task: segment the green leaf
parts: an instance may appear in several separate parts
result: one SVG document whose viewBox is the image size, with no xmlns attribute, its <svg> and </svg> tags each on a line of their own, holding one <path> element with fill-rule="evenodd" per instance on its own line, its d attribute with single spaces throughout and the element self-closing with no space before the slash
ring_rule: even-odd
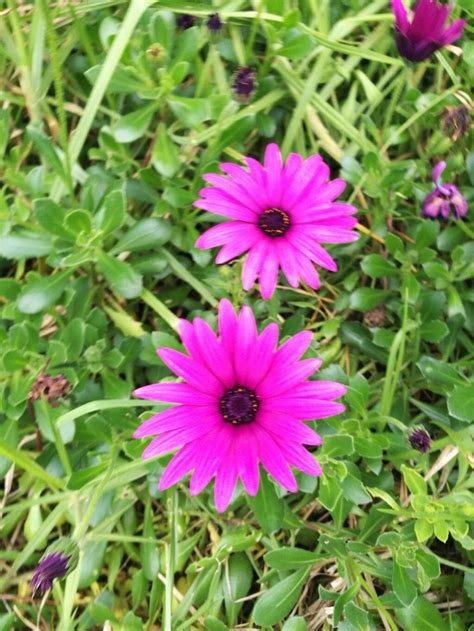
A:
<svg viewBox="0 0 474 631">
<path fill-rule="evenodd" d="M 166 178 L 172 178 L 180 168 L 179 153 L 177 147 L 170 139 L 165 125 L 161 122 L 158 128 L 156 138 L 152 153 L 151 160 L 152 164 L 156 171 Z"/>
<path fill-rule="evenodd" d="M 449 536 L 449 531 L 448 526 L 445 520 L 438 518 L 434 523 L 434 533 L 437 538 L 445 544 Z"/>
<path fill-rule="evenodd" d="M 428 321 L 421 324 L 419 328 L 419 332 L 422 338 L 428 342 L 437 343 L 443 339 L 449 333 L 449 329 L 445 322 L 438 320 Z"/>
<path fill-rule="evenodd" d="M 172 96 L 168 102 L 170 107 L 176 116 L 185 126 L 194 128 L 210 118 L 210 113 L 209 100 L 202 98 L 189 98 L 177 96 Z"/>
<path fill-rule="evenodd" d="M 450 415 L 459 420 L 465 422 L 470 422 L 474 420 L 474 382 L 469 385 L 459 385 L 455 387 L 448 397 L 448 410 Z"/>
<path fill-rule="evenodd" d="M 141 251 L 159 247 L 168 241 L 171 235 L 171 226 L 169 222 L 163 219 L 153 217 L 140 220 L 129 230 L 124 234 L 112 251 L 112 252 L 135 251 Z"/>
<path fill-rule="evenodd" d="M 322 453 L 328 457 L 348 456 L 354 452 L 354 440 L 352 436 L 340 434 L 332 434 L 324 437 L 323 445 L 321 449 Z"/>
<path fill-rule="evenodd" d="M 120 227 L 124 223 L 126 214 L 126 199 L 124 189 L 122 188 L 108 193 L 99 212 L 94 216 L 94 221 L 98 228 L 102 230 L 106 235 L 111 233 Z"/>
<path fill-rule="evenodd" d="M 157 576 L 160 566 L 160 559 L 158 543 L 140 543 L 140 553 L 141 567 L 143 570 L 145 578 L 151 581 Z M 153 516 L 151 504 L 151 498 L 148 498 L 145 508 L 143 526 L 143 536 L 148 538 L 155 539 L 155 529 L 153 523 Z"/>
<path fill-rule="evenodd" d="M 224 596 L 225 605 L 227 616 L 227 622 L 232 629 L 237 622 L 238 616 L 243 604 L 243 602 L 236 602 L 248 595 L 253 579 L 253 568 L 246 554 L 242 553 L 232 554 L 228 563 L 228 570 L 223 582 Z"/>
<path fill-rule="evenodd" d="M 70 241 L 75 241 L 75 235 L 66 228 L 64 224 L 64 220 L 65 214 L 63 209 L 56 203 L 49 199 L 36 199 L 34 202 L 34 212 L 41 226 L 50 233 Z"/>
<path fill-rule="evenodd" d="M 447 363 L 427 356 L 422 356 L 417 365 L 424 377 L 430 382 L 441 385 L 454 385 L 464 383 L 464 381 L 454 368 Z"/>
<path fill-rule="evenodd" d="M 8 235 L 0 237 L 0 256 L 9 259 L 24 259 L 46 256 L 52 252 L 52 241 L 49 235 L 23 231 L 22 232 L 12 233 Z"/>
<path fill-rule="evenodd" d="M 76 235 L 83 233 L 90 234 L 92 227 L 92 219 L 90 214 L 87 210 L 81 209 L 74 209 L 66 213 L 65 220 L 65 225 L 69 231 Z"/>
<path fill-rule="evenodd" d="M 438 610 L 433 604 L 423 597 L 419 596 L 410 604 L 402 609 L 396 609 L 395 613 L 403 628 L 408 630 L 425 631 L 439 631 L 448 627 L 447 623 L 440 614 Z"/>
<path fill-rule="evenodd" d="M 119 118 L 117 122 L 112 125 L 111 130 L 113 136 L 118 143 L 130 143 L 142 137 L 147 131 L 150 125 L 154 113 L 157 108 L 157 104 L 153 103 L 129 113 Z"/>
<path fill-rule="evenodd" d="M 31 125 L 27 127 L 27 135 L 33 142 L 38 153 L 45 165 L 49 167 L 59 175 L 64 182 L 68 181 L 64 167 L 56 149 L 50 137 L 46 135 L 43 131 Z"/>
<path fill-rule="evenodd" d="M 401 470 L 406 484 L 410 492 L 415 495 L 419 494 L 423 495 L 427 495 L 427 485 L 425 481 L 419 473 L 405 465 L 401 465 Z"/>
<path fill-rule="evenodd" d="M 275 487 L 265 474 L 262 474 L 258 492 L 255 497 L 250 496 L 246 497 L 250 507 L 254 513 L 262 529 L 267 533 L 272 533 L 278 530 L 282 527 L 284 512 L 284 507 L 283 500 L 277 496 Z"/>
<path fill-rule="evenodd" d="M 424 519 L 417 519 L 415 523 L 415 532 L 417 539 L 420 543 L 424 543 L 426 541 L 432 536 L 433 532 L 433 524 Z"/>
<path fill-rule="evenodd" d="M 278 55 L 294 60 L 300 59 L 309 53 L 314 48 L 315 42 L 314 38 L 305 33 L 301 33 L 285 43 L 282 47 L 277 50 Z"/>
<path fill-rule="evenodd" d="M 108 254 L 101 252 L 98 259 L 98 268 L 115 291 L 122 296 L 126 298 L 134 298 L 139 296 L 143 288 L 142 276 L 134 270 L 132 266 L 128 263 L 120 260 Z"/>
<path fill-rule="evenodd" d="M 47 276 L 41 276 L 35 273 L 29 273 L 26 285 L 18 297 L 16 303 L 18 310 L 23 313 L 30 314 L 34 314 L 43 311 L 52 305 L 58 300 L 65 288 L 71 272 L 68 270 L 64 272 Z"/>
<path fill-rule="evenodd" d="M 282 627 L 282 631 L 307 631 L 307 626 L 306 622 L 304 618 L 300 616 L 293 616 L 287 620 Z"/>
<path fill-rule="evenodd" d="M 265 561 L 270 567 L 279 570 L 294 570 L 313 565 L 321 558 L 320 554 L 300 548 L 285 547 L 276 550 L 272 550 L 265 555 Z"/>
<path fill-rule="evenodd" d="M 372 254 L 365 256 L 361 263 L 361 267 L 365 274 L 373 278 L 379 278 L 396 275 L 399 272 L 394 264 L 386 258 L 378 254 Z"/>
<path fill-rule="evenodd" d="M 413 603 L 413 602 L 417 596 L 417 592 L 416 587 L 405 568 L 400 565 L 394 560 L 393 566 L 392 583 L 394 592 L 400 602 L 407 606 Z"/>
<path fill-rule="evenodd" d="M 349 305 L 351 309 L 364 312 L 373 309 L 383 301 L 387 296 L 389 292 L 385 290 L 368 288 L 369 287 L 363 287 L 355 290 L 350 296 Z"/>
<path fill-rule="evenodd" d="M 296 603 L 303 587 L 304 582 L 309 572 L 309 569 L 302 569 L 280 581 L 259 597 L 253 611 L 253 618 L 255 623 L 259 625 L 274 625 L 281 621 L 289 613 Z"/>
</svg>

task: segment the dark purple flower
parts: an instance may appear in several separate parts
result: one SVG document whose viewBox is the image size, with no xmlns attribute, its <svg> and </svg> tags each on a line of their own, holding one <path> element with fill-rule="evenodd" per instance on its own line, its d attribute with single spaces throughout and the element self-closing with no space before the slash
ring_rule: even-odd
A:
<svg viewBox="0 0 474 631">
<path fill-rule="evenodd" d="M 237 98 L 243 101 L 248 101 L 255 90 L 256 84 L 256 74 L 254 70 L 248 67 L 240 67 L 235 74 L 232 86 Z"/>
<path fill-rule="evenodd" d="M 392 7 L 395 18 L 395 39 L 400 55 L 411 61 L 421 61 L 426 59 L 435 51 L 450 44 L 461 37 L 465 23 L 464 19 L 457 19 L 450 26 L 446 27 L 446 22 L 452 10 L 452 5 L 439 3 L 435 0 L 418 0 L 413 13 L 413 20 L 409 22 L 406 8 L 401 0 L 392 0 Z"/>
<path fill-rule="evenodd" d="M 34 595 L 38 589 L 39 589 L 42 594 L 52 587 L 52 583 L 54 579 L 64 577 L 68 570 L 71 558 L 72 557 L 61 552 L 47 552 L 41 559 L 33 574 L 31 583 L 33 592 Z"/>
<path fill-rule="evenodd" d="M 176 21 L 176 26 L 181 30 L 185 30 L 190 28 L 194 25 L 196 21 L 196 17 L 192 15 L 186 14 L 181 14 L 177 16 Z"/>
<path fill-rule="evenodd" d="M 409 437 L 409 441 L 412 448 L 417 450 L 422 453 L 426 453 L 430 449 L 431 443 L 431 439 L 428 433 L 422 428 L 418 428 L 411 433 Z"/>
<path fill-rule="evenodd" d="M 207 27 L 211 33 L 216 33 L 220 32 L 223 26 L 223 23 L 218 13 L 214 13 L 210 15 L 209 16 L 206 22 Z"/>
<path fill-rule="evenodd" d="M 459 190 L 454 184 L 450 183 L 443 184 L 441 181 L 441 175 L 446 166 L 446 162 L 441 161 L 433 168 L 432 175 L 433 182 L 435 183 L 435 188 L 432 192 L 428 194 L 423 203 L 422 213 L 425 217 L 434 218 L 442 218 L 447 219 L 452 212 L 457 220 L 466 215 L 468 210 L 467 202 Z"/>
</svg>

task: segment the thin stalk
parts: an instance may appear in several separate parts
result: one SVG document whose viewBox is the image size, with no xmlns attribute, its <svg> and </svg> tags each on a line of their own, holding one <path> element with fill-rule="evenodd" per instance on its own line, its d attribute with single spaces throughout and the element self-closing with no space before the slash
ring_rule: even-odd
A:
<svg viewBox="0 0 474 631">
<path fill-rule="evenodd" d="M 115 457 L 118 450 L 118 446 L 115 442 L 112 446 L 109 465 L 101 481 L 97 487 L 90 501 L 87 509 L 82 519 L 73 536 L 76 541 L 80 542 L 86 531 L 93 512 L 112 474 L 115 463 Z"/>
<path fill-rule="evenodd" d="M 57 113 L 59 124 L 59 136 L 64 154 L 66 181 L 71 194 L 73 190 L 73 183 L 69 153 L 69 148 L 67 124 L 65 110 L 63 82 L 58 50 L 58 42 L 47 0 L 40 0 L 41 7 L 46 23 L 46 32 L 48 43 L 52 69 L 53 79 L 57 104 Z"/>
<path fill-rule="evenodd" d="M 42 403 L 43 411 L 47 418 L 53 437 L 57 452 L 63 466 L 65 472 L 67 476 L 72 475 L 73 470 L 70 462 L 69 457 L 60 433 L 56 424 L 55 420 L 51 417 L 50 410 L 46 402 L 43 399 Z"/>
<path fill-rule="evenodd" d="M 178 536 L 177 528 L 178 518 L 178 498 L 176 489 L 172 488 L 169 492 L 168 497 L 168 529 L 170 533 L 170 542 L 166 547 L 166 557 L 167 563 L 166 572 L 165 595 L 164 609 L 163 628 L 164 631 L 172 631 L 172 611 L 173 603 L 174 577 L 176 564 Z"/>
<path fill-rule="evenodd" d="M 140 296 L 143 301 L 155 311 L 172 329 L 176 330 L 177 328 L 178 318 L 157 298 L 148 290 L 144 289 Z"/>
<path fill-rule="evenodd" d="M 72 168 L 77 161 L 93 123 L 98 110 L 114 72 L 132 36 L 138 22 L 147 8 L 153 4 L 154 0 L 131 0 L 123 22 L 109 50 L 106 58 L 92 90 L 80 121 L 74 133 L 70 146 L 70 159 Z M 64 183 L 57 177 L 52 187 L 51 198 L 55 201 L 59 201 L 64 193 Z"/>
</svg>

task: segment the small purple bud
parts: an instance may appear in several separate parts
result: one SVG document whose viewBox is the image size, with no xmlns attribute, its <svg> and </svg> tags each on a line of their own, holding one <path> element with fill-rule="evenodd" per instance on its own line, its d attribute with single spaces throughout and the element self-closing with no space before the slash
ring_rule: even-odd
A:
<svg viewBox="0 0 474 631">
<path fill-rule="evenodd" d="M 186 30 L 190 28 L 194 25 L 196 21 L 196 17 L 188 14 L 181 14 L 177 16 L 176 21 L 176 26 L 181 30 Z"/>
<path fill-rule="evenodd" d="M 242 67 L 237 70 L 234 76 L 232 87 L 238 99 L 247 102 L 250 98 L 254 91 L 256 86 L 256 74 L 254 70 L 248 67 Z"/>
<path fill-rule="evenodd" d="M 417 450 L 422 453 L 426 453 L 430 449 L 431 443 L 431 439 L 428 433 L 422 428 L 418 428 L 411 433 L 409 437 L 409 441 L 412 448 Z"/>
<path fill-rule="evenodd" d="M 207 27 L 211 33 L 217 33 L 221 31 L 223 27 L 223 23 L 218 13 L 214 13 L 210 15 L 209 14 L 208 20 L 207 18 L 206 25 Z"/>
</svg>

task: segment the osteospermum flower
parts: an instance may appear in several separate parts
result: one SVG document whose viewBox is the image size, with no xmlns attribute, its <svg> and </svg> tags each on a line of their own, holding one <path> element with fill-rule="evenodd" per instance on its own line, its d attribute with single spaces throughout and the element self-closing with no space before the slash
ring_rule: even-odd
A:
<svg viewBox="0 0 474 631">
<path fill-rule="evenodd" d="M 462 18 L 455 20 L 450 26 L 446 27 L 446 22 L 452 10 L 452 5 L 439 3 L 435 0 L 419 0 L 416 5 L 412 21 L 408 19 L 407 11 L 402 0 L 392 0 L 392 7 L 395 17 L 395 40 L 400 54 L 408 60 L 418 62 L 426 59 L 437 50 L 450 44 L 461 37 L 465 22 Z"/>
<path fill-rule="evenodd" d="M 71 572 L 76 568 L 78 560 L 78 548 L 76 543 L 69 538 L 61 537 L 50 546 L 43 555 L 33 573 L 31 583 L 33 595 L 39 590 L 42 594 L 46 591 L 51 588 L 54 580 L 62 578 Z"/>
<path fill-rule="evenodd" d="M 425 217 L 434 218 L 441 217 L 447 219 L 452 211 L 456 219 L 460 219 L 467 214 L 468 208 L 467 202 L 457 187 L 451 183 L 442 183 L 441 179 L 441 175 L 446 166 L 446 161 L 441 161 L 433 168 L 432 175 L 433 182 L 435 183 L 435 189 L 427 195 L 423 203 L 422 209 L 422 213 Z"/>
<path fill-rule="evenodd" d="M 212 227 L 199 237 L 195 247 L 206 249 L 224 245 L 216 259 L 216 263 L 225 263 L 245 252 L 249 252 L 243 266 L 242 279 L 244 289 L 248 291 L 259 277 L 261 295 L 266 299 L 273 295 L 280 267 L 292 288 L 298 286 L 300 278 L 312 288 L 319 289 L 320 281 L 313 263 L 332 271 L 337 271 L 337 264 L 320 243 L 347 243 L 359 238 L 353 229 L 357 221 L 353 216 L 357 209 L 348 204 L 334 201 L 346 187 L 343 179 L 329 181 L 330 169 L 319 155 L 314 155 L 305 160 L 299 154 L 291 153 L 283 166 L 278 145 L 271 144 L 266 147 L 264 165 L 251 158 L 245 158 L 247 169 L 232 163 L 222 163 L 219 168 L 227 175 L 207 174 L 203 178 L 212 185 L 200 191 L 201 198 L 193 204 L 212 213 L 227 217 L 231 220 Z"/>
<path fill-rule="evenodd" d="M 302 421 L 333 416 L 343 411 L 345 406 L 333 400 L 347 392 L 344 385 L 328 381 L 307 381 L 320 365 L 320 359 L 300 359 L 310 344 L 312 335 L 309 331 L 300 332 L 277 348 L 278 326 L 271 323 L 258 335 L 252 310 L 245 305 L 237 316 L 229 301 L 221 300 L 219 307 L 219 337 L 204 320 L 197 318 L 191 323 L 180 319 L 179 332 L 188 355 L 169 348 L 158 349 L 159 358 L 185 382 L 154 384 L 139 388 L 134 392 L 135 396 L 151 400 L 171 402 L 177 405 L 151 417 L 136 430 L 134 437 L 139 438 L 158 435 L 143 452 L 143 458 L 151 458 L 179 448 L 163 473 L 158 486 L 162 490 L 168 488 L 191 471 L 190 491 L 193 496 L 201 491 L 215 477 L 215 500 L 218 511 L 224 511 L 229 505 L 239 477 L 249 495 L 256 495 L 259 485 L 259 462 L 287 491 L 296 492 L 297 484 L 291 466 L 311 475 L 321 475 L 321 468 L 312 455 L 302 445 L 321 445 L 321 437 Z"/>
</svg>

